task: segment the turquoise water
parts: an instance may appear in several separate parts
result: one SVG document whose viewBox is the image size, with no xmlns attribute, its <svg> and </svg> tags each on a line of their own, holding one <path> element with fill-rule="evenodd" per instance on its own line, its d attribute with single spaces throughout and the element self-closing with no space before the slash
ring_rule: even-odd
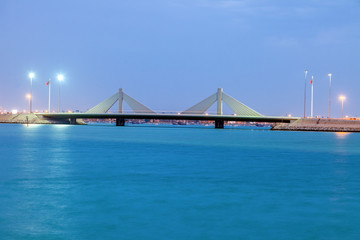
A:
<svg viewBox="0 0 360 240">
<path fill-rule="evenodd" d="M 327 239 L 360 239 L 360 134 L 348 134 L 301 132 L 274 132 L 265 130 L 213 129 L 206 128 L 152 127 L 78 126 L 35 125 L 28 127 L 21 125 L 0 125 L 0 239 Z"/>
</svg>

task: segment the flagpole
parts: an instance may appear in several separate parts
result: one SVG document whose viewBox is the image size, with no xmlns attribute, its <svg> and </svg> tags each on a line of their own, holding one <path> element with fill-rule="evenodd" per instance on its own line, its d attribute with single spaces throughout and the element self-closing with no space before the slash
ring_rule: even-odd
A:
<svg viewBox="0 0 360 240">
<path fill-rule="evenodd" d="M 304 118 L 306 118 L 306 86 L 307 88 L 306 79 L 308 71 L 306 69 L 305 72 L 305 81 L 304 96 Z"/>
<path fill-rule="evenodd" d="M 311 118 L 313 118 L 313 94 L 314 90 L 313 92 L 314 88 L 313 90 L 313 83 L 314 85 L 313 81 L 313 77 L 312 75 L 311 87 L 312 85 L 311 90 Z"/>
<path fill-rule="evenodd" d="M 50 114 L 51 110 L 51 106 L 50 108 L 51 104 L 51 80 L 49 77 L 49 101 L 48 105 L 49 103 L 48 107 L 48 111 Z"/>
<path fill-rule="evenodd" d="M 329 120 L 331 117 L 331 80 L 332 74 L 330 73 L 328 74 L 329 78 Z"/>
</svg>

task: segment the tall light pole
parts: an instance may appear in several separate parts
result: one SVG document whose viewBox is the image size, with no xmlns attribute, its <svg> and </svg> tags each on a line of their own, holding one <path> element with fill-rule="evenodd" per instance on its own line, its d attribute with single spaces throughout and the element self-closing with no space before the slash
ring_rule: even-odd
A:
<svg viewBox="0 0 360 240">
<path fill-rule="evenodd" d="M 51 78 L 49 78 L 49 81 L 45 84 L 49 87 L 49 91 L 48 106 L 48 113 L 51 113 Z"/>
<path fill-rule="evenodd" d="M 328 74 L 329 78 L 329 120 L 331 117 L 331 80 L 332 74 L 330 73 Z"/>
<path fill-rule="evenodd" d="M 307 85 L 306 80 L 308 71 L 306 69 L 305 71 L 305 81 L 304 96 L 304 118 L 306 118 L 306 91 Z"/>
<path fill-rule="evenodd" d="M 29 75 L 31 85 L 30 88 L 30 105 L 29 103 L 30 107 L 30 113 L 32 113 L 32 95 L 33 97 L 32 90 L 32 85 L 33 79 L 35 76 L 36 75 L 32 72 L 30 72 Z"/>
<path fill-rule="evenodd" d="M 341 117 L 343 120 L 343 112 L 344 100 L 346 100 L 346 97 L 342 95 L 338 98 L 341 100 L 342 104 L 342 117 Z"/>
<path fill-rule="evenodd" d="M 26 96 L 29 100 L 29 111 L 31 114 L 31 98 L 32 98 L 31 94 L 27 94 Z"/>
<path fill-rule="evenodd" d="M 60 109 L 61 109 L 60 105 L 60 101 L 61 87 L 61 82 L 64 80 L 64 76 L 62 74 L 58 74 L 57 77 L 58 80 L 60 84 L 59 85 L 59 100 L 58 111 L 60 114 Z"/>
</svg>

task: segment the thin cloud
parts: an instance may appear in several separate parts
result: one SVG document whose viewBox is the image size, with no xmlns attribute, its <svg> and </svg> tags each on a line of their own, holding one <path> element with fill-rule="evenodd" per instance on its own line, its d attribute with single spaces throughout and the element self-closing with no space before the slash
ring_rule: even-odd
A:
<svg viewBox="0 0 360 240">
<path fill-rule="evenodd" d="M 340 44 L 346 44 L 350 42 L 359 41 L 360 39 L 360 35 L 358 31 L 358 26 L 342 26 L 344 27 L 339 27 L 327 29 L 320 32 L 312 38 L 312 41 L 316 44 L 322 45 L 327 44 L 325 45 Z"/>
<path fill-rule="evenodd" d="M 335 0 L 322 0 L 296 1 L 282 0 L 278 1 L 272 0 L 196 0 L 191 2 L 200 7 L 223 9 L 224 10 L 234 11 L 250 15 L 254 15 L 285 16 L 301 16 L 305 17 L 315 13 L 320 9 L 322 9 L 345 6 L 357 6 L 360 4 L 354 0 L 345 0 L 341 1 Z"/>
</svg>

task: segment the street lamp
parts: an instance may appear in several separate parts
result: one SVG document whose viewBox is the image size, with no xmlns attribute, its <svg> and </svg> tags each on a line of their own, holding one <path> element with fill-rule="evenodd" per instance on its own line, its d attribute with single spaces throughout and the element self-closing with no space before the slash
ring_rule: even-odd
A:
<svg viewBox="0 0 360 240">
<path fill-rule="evenodd" d="M 57 77 L 58 81 L 60 82 L 59 87 L 59 102 L 58 111 L 59 113 L 61 108 L 60 107 L 60 95 L 61 91 L 60 93 L 61 89 L 61 83 L 64 79 L 64 76 L 62 74 L 58 74 Z"/>
<path fill-rule="evenodd" d="M 346 99 L 346 97 L 342 95 L 338 98 L 341 100 L 342 104 L 342 120 L 343 118 L 343 108 L 344 102 Z"/>
<path fill-rule="evenodd" d="M 36 75 L 32 72 L 30 72 L 29 75 L 31 85 L 30 88 L 30 99 L 29 97 L 30 101 L 30 113 L 32 113 L 32 94 L 33 96 L 32 91 L 32 83 L 33 79 L 35 76 Z"/>
<path fill-rule="evenodd" d="M 31 94 L 27 94 L 26 97 L 27 98 L 29 99 L 29 111 L 31 114 L 31 98 L 32 98 Z"/>
<path fill-rule="evenodd" d="M 331 117 L 331 80 L 332 74 L 330 73 L 328 74 L 329 78 L 329 120 Z"/>
</svg>

